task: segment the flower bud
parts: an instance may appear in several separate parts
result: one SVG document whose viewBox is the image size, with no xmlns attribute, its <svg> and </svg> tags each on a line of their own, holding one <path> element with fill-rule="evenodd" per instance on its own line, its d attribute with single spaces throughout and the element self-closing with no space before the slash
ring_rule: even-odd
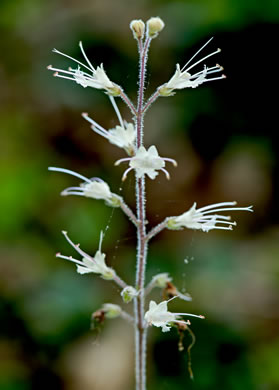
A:
<svg viewBox="0 0 279 390">
<path fill-rule="evenodd" d="M 138 294 L 138 292 L 135 288 L 131 286 L 127 286 L 121 291 L 121 295 L 123 299 L 124 302 L 127 303 L 131 302 Z"/>
<path fill-rule="evenodd" d="M 150 38 L 154 38 L 157 37 L 158 33 L 163 29 L 165 25 L 161 18 L 157 17 L 151 17 L 147 22 L 147 34 Z"/>
<path fill-rule="evenodd" d="M 154 287 L 162 288 L 166 288 L 168 283 L 171 282 L 172 278 L 170 277 L 168 273 L 162 273 L 155 275 L 152 279 L 152 283 L 154 283 Z"/>
<path fill-rule="evenodd" d="M 104 303 L 101 309 L 105 314 L 105 318 L 112 319 L 119 317 L 122 311 L 121 307 L 119 305 L 108 303 L 105 304 Z"/>
<path fill-rule="evenodd" d="M 134 20 L 130 23 L 130 27 L 133 33 L 134 38 L 137 39 L 142 39 L 144 34 L 145 29 L 145 25 L 143 21 L 141 20 Z"/>
</svg>

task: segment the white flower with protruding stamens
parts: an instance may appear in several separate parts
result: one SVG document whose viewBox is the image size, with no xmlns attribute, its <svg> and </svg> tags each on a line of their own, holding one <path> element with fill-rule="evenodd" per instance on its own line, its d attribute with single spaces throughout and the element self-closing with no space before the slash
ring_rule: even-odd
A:
<svg viewBox="0 0 279 390">
<path fill-rule="evenodd" d="M 55 49 L 53 49 L 54 52 L 66 57 L 79 64 L 77 69 L 68 68 L 70 70 L 66 70 L 55 68 L 50 65 L 46 68 L 55 72 L 54 76 L 74 81 L 78 84 L 82 85 L 84 88 L 89 87 L 106 90 L 110 95 L 114 96 L 118 96 L 121 92 L 121 88 L 109 79 L 105 72 L 102 64 L 95 69 L 89 60 L 84 50 L 81 41 L 79 44 L 82 53 L 88 65 L 84 64 L 77 60 Z M 90 73 L 81 70 L 79 65 L 88 70 Z"/>
<path fill-rule="evenodd" d="M 212 53 L 204 57 L 195 63 L 188 67 L 187 67 L 193 59 L 212 39 L 212 37 L 202 48 L 198 50 L 190 60 L 181 69 L 179 64 L 176 65 L 176 70 L 174 74 L 170 80 L 165 84 L 159 87 L 158 91 L 161 96 L 169 96 L 173 95 L 173 91 L 177 89 L 191 88 L 195 88 L 207 81 L 211 81 L 225 78 L 227 76 L 223 75 L 219 77 L 211 78 L 207 78 L 207 76 L 212 74 L 224 70 L 221 66 L 217 64 L 215 66 L 211 67 L 204 66 L 203 70 L 193 74 L 189 73 L 191 69 L 206 59 L 220 52 L 222 49 L 218 49 Z"/>
<path fill-rule="evenodd" d="M 114 279 L 115 275 L 115 271 L 111 268 L 106 265 L 105 260 L 105 254 L 101 252 L 101 247 L 103 235 L 101 231 L 100 237 L 99 248 L 94 257 L 92 257 L 82 250 L 80 248 L 79 244 L 74 244 L 68 236 L 66 231 L 62 231 L 62 232 L 66 239 L 70 244 L 82 257 L 82 261 L 75 259 L 71 256 L 64 256 L 59 253 L 55 256 L 61 258 L 74 262 L 77 266 L 77 272 L 80 274 L 94 273 L 99 274 L 106 280 L 110 280 Z"/>
<path fill-rule="evenodd" d="M 151 145 L 147 151 L 144 146 L 141 146 L 133 157 L 129 158 L 124 158 L 116 161 L 115 165 L 119 165 L 120 163 L 125 161 L 129 161 L 129 168 L 124 172 L 122 180 L 125 180 L 129 171 L 135 169 L 136 174 L 137 178 L 142 178 L 146 174 L 150 179 L 154 179 L 158 174 L 157 170 L 162 170 L 165 174 L 168 179 L 170 178 L 169 173 L 164 169 L 165 165 L 165 161 L 172 162 L 174 166 L 178 166 L 175 160 L 168 158 L 164 158 L 159 156 L 158 152 L 154 144 L 152 147 Z"/>
<path fill-rule="evenodd" d="M 62 196 L 75 195 L 87 197 L 95 199 L 101 199 L 105 200 L 106 204 L 112 207 L 119 207 L 121 203 L 122 198 L 116 194 L 112 193 L 107 183 L 102 180 L 98 178 L 93 178 L 89 179 L 73 171 L 67 169 L 54 167 L 49 167 L 48 170 L 60 172 L 70 174 L 85 181 L 78 187 L 69 187 L 62 191 L 61 194 Z"/>
<path fill-rule="evenodd" d="M 93 131 L 107 139 L 110 143 L 122 148 L 126 151 L 128 155 L 133 155 L 135 151 L 135 144 L 136 134 L 134 126 L 132 123 L 123 122 L 123 125 L 118 125 L 112 129 L 106 130 L 96 122 L 89 117 L 87 113 L 83 113 L 82 115 L 87 121 L 91 123 L 91 127 Z"/>
<path fill-rule="evenodd" d="M 162 327 L 162 331 L 165 332 L 169 331 L 172 323 L 188 324 L 190 323 L 182 320 L 179 320 L 179 316 L 191 316 L 200 318 L 204 319 L 204 316 L 191 314 L 187 313 L 177 313 L 169 312 L 167 306 L 168 302 L 175 298 L 175 297 L 167 301 L 163 301 L 158 304 L 154 301 L 150 301 L 149 310 L 145 314 L 145 319 L 150 326 L 152 325 L 158 327 Z"/>
<path fill-rule="evenodd" d="M 252 206 L 246 207 L 235 207 L 236 202 L 222 202 L 203 207 L 198 209 L 196 207 L 196 203 L 186 212 L 179 216 L 175 217 L 169 217 L 167 221 L 167 228 L 176 230 L 177 229 L 186 228 L 200 230 L 207 232 L 214 229 L 232 230 L 232 226 L 237 224 L 234 222 L 230 222 L 231 217 L 217 214 L 215 214 L 216 212 L 231 211 L 235 211 L 240 210 L 253 212 Z M 227 207 L 232 206 L 234 207 Z"/>
</svg>

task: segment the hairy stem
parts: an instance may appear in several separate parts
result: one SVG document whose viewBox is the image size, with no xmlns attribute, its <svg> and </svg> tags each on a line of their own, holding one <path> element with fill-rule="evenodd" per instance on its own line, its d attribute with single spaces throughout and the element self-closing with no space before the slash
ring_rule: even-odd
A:
<svg viewBox="0 0 279 390">
<path fill-rule="evenodd" d="M 144 294 L 145 276 L 145 271 L 147 251 L 146 229 L 145 226 L 146 222 L 145 199 L 145 180 L 143 176 L 142 178 L 136 178 L 136 192 L 137 214 L 138 225 L 137 228 L 137 258 L 136 281 L 136 287 L 139 291 L 138 297 L 134 300 L 135 322 L 135 350 L 136 390 L 146 390 L 146 335 L 147 331 L 144 322 L 144 314 L 145 298 Z M 137 114 L 135 118 L 136 126 L 136 145 L 138 149 L 143 143 L 143 116 L 144 92 L 147 55 L 151 39 L 147 37 L 145 42 L 143 48 L 139 47 L 140 60 L 139 67 L 139 86 L 138 97 Z"/>
</svg>

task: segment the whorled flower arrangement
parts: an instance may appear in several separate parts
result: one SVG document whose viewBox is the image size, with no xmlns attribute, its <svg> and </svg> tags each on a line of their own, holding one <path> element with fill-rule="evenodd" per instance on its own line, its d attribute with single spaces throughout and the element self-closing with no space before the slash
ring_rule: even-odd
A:
<svg viewBox="0 0 279 390">
<path fill-rule="evenodd" d="M 48 69 L 54 71 L 54 76 L 74 81 L 85 88 L 90 87 L 102 90 L 108 95 L 119 122 L 115 128 L 106 130 L 85 113 L 81 115 L 89 122 L 93 131 L 125 151 L 129 156 L 116 161 L 115 165 L 128 161 L 129 166 L 124 173 L 122 179 L 126 179 L 128 172 L 135 170 L 136 215 L 128 206 L 122 197 L 112 192 L 108 184 L 99 178 L 89 178 L 67 169 L 52 167 L 48 169 L 72 175 L 84 181 L 78 186 L 70 187 L 62 191 L 61 196 L 75 195 L 104 200 L 106 205 L 120 208 L 133 223 L 137 230 L 137 252 L 135 285 L 131 286 L 122 280 L 112 268 L 108 267 L 105 261 L 105 254 L 101 251 L 102 235 L 101 231 L 99 248 L 93 257 L 84 252 L 78 244 L 74 244 L 63 230 L 65 238 L 81 257 L 81 260 L 58 253 L 57 257 L 65 259 L 75 263 L 79 274 L 94 273 L 106 280 L 113 280 L 121 289 L 121 297 L 125 303 L 134 302 L 134 317 L 127 313 L 119 305 L 107 304 L 93 314 L 93 320 L 102 321 L 107 318 L 122 317 L 134 326 L 135 334 L 135 364 L 136 390 L 146 390 L 146 339 L 148 326 L 161 327 L 163 332 L 169 331 L 172 327 L 177 327 L 179 331 L 191 331 L 189 327 L 190 322 L 183 320 L 181 316 L 193 316 L 203 318 L 203 316 L 185 313 L 174 313 L 168 310 L 168 302 L 176 297 L 189 301 L 191 297 L 178 291 L 168 273 L 162 273 L 154 276 L 149 284 L 145 285 L 145 272 L 147 256 L 147 249 L 150 239 L 164 229 L 176 230 L 185 228 L 201 230 L 205 232 L 215 229 L 231 230 L 236 223 L 231 221 L 229 216 L 218 213 L 237 210 L 252 211 L 252 207 L 236 207 L 236 202 L 225 202 L 197 208 L 196 203 L 187 211 L 178 216 L 169 217 L 149 231 L 146 231 L 146 217 L 145 180 L 147 176 L 153 181 L 162 170 L 169 180 L 169 174 L 165 167 L 167 161 L 177 166 L 175 159 L 160 157 L 155 144 L 146 149 L 143 143 L 144 127 L 144 114 L 159 96 L 172 96 L 176 90 L 187 88 L 195 88 L 206 82 L 225 78 L 225 76 L 211 77 L 211 75 L 223 71 L 220 65 L 208 67 L 202 62 L 220 52 L 220 48 L 193 63 L 193 59 L 201 52 L 211 39 L 181 68 L 177 65 L 175 72 L 168 82 L 161 85 L 146 101 L 144 97 L 146 66 L 149 47 L 152 41 L 164 27 L 164 22 L 158 17 L 152 17 L 145 23 L 141 20 L 133 20 L 130 25 L 133 35 L 137 42 L 139 54 L 139 84 L 137 105 L 133 104 L 121 86 L 111 81 L 107 75 L 102 64 L 96 68 L 90 62 L 80 41 L 80 47 L 85 64 L 55 49 L 53 51 L 77 63 L 77 68 L 59 69 L 49 65 Z M 133 116 L 133 122 L 129 123 L 123 120 L 114 97 L 121 97 L 129 108 Z M 150 300 L 148 310 L 146 310 L 146 298 L 152 289 L 156 287 L 162 289 L 166 299 L 159 303 Z M 195 73 L 190 73 L 191 69 L 202 63 L 203 68 Z"/>
</svg>

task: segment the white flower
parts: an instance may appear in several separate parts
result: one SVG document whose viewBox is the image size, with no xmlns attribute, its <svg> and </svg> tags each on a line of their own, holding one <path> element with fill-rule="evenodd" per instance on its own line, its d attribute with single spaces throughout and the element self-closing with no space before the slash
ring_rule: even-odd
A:
<svg viewBox="0 0 279 390">
<path fill-rule="evenodd" d="M 113 207 L 119 207 L 121 203 L 122 198 L 116 194 L 112 193 L 107 183 L 102 180 L 98 178 L 93 178 L 89 179 L 73 171 L 67 169 L 54 167 L 49 167 L 48 170 L 60 172 L 69 174 L 82 179 L 84 182 L 78 187 L 71 187 L 67 188 L 61 192 L 61 196 L 75 195 L 87 197 L 95 199 L 101 199 L 105 200 L 106 204 Z"/>
<path fill-rule="evenodd" d="M 162 331 L 165 332 L 169 331 L 171 327 L 171 323 L 178 323 L 189 324 L 189 322 L 178 320 L 179 316 L 191 316 L 200 318 L 204 319 L 204 316 L 191 314 L 187 313 L 175 313 L 169 312 L 167 306 L 168 302 L 175 298 L 175 297 L 167 301 L 163 301 L 158 304 L 154 301 L 150 301 L 149 310 L 145 314 L 145 319 L 149 325 L 153 325 L 157 327 L 162 327 Z"/>
<path fill-rule="evenodd" d="M 137 297 L 139 292 L 132 286 L 127 286 L 122 290 L 120 295 L 122 296 L 123 300 L 125 303 L 129 303 L 131 301 L 136 297 Z"/>
<path fill-rule="evenodd" d="M 80 274 L 94 273 L 99 274 L 106 280 L 110 280 L 114 279 L 115 275 L 115 271 L 107 266 L 105 262 L 105 254 L 101 252 L 101 248 L 102 240 L 103 236 L 101 231 L 100 237 L 99 248 L 94 257 L 92 257 L 82 250 L 80 248 L 79 244 L 74 244 L 68 236 L 66 231 L 62 231 L 62 232 L 66 239 L 70 244 L 82 257 L 82 261 L 75 259 L 71 256 L 64 256 L 57 252 L 56 257 L 62 258 L 73 262 L 77 264 L 77 272 Z"/>
<path fill-rule="evenodd" d="M 191 69 L 206 59 L 220 52 L 222 50 L 218 49 L 212 53 L 204 57 L 195 63 L 188 67 L 187 66 L 193 59 L 212 39 L 212 37 L 202 48 L 198 50 L 192 58 L 180 69 L 180 65 L 177 64 L 175 73 L 169 81 L 165 84 L 159 87 L 158 91 L 161 96 L 168 96 L 172 95 L 175 89 L 195 88 L 207 81 L 211 81 L 225 78 L 225 75 L 221 75 L 220 77 L 212 78 L 207 78 L 208 75 L 218 72 L 222 71 L 223 69 L 220 65 L 216 64 L 216 66 L 210 67 L 206 67 L 204 64 L 204 69 L 198 72 L 193 74 L 189 73 Z"/>
<path fill-rule="evenodd" d="M 129 171 L 135 168 L 137 178 L 142 178 L 146 174 L 150 179 L 154 179 L 158 174 L 158 170 L 163 171 L 168 179 L 170 178 L 169 173 L 164 169 L 165 161 L 172 162 L 174 166 L 178 166 L 175 160 L 168 158 L 163 158 L 159 156 L 156 147 L 153 145 L 152 147 L 151 145 L 147 151 L 143 145 L 137 151 L 134 157 L 128 158 L 124 158 L 116 161 L 115 165 L 119 165 L 121 163 L 125 161 L 129 161 L 129 168 L 124 172 L 122 180 L 125 180 Z"/>
<path fill-rule="evenodd" d="M 109 94 L 113 96 L 117 96 L 121 94 L 121 88 L 110 80 L 106 74 L 103 68 L 103 63 L 95 69 L 91 63 L 86 55 L 81 42 L 79 44 L 82 53 L 88 65 L 84 64 L 77 60 L 55 49 L 53 49 L 54 52 L 66 57 L 79 64 L 77 69 L 68 68 L 70 70 L 66 70 L 55 68 L 50 65 L 46 68 L 55 72 L 54 76 L 67 79 L 72 80 L 81 85 L 85 88 L 90 87 L 98 89 L 102 89 L 106 90 Z M 81 70 L 79 65 L 88 70 L 90 73 Z"/>
<path fill-rule="evenodd" d="M 83 113 L 82 115 L 87 121 L 91 123 L 91 129 L 105 138 L 111 143 L 119 147 L 125 149 L 128 155 L 133 155 L 135 150 L 135 144 L 136 134 L 134 126 L 132 123 L 128 123 L 124 121 L 122 126 L 117 125 L 116 127 L 112 129 L 106 130 L 96 122 L 89 117 L 87 113 Z"/>
<path fill-rule="evenodd" d="M 231 217 L 212 213 L 234 210 L 233 211 L 241 210 L 253 212 L 252 206 L 246 207 L 226 207 L 229 206 L 234 206 L 238 203 L 234 202 L 223 202 L 210 205 L 197 209 L 196 207 L 196 203 L 186 212 L 179 216 L 175 217 L 169 217 L 167 223 L 167 228 L 172 229 L 180 229 L 185 227 L 191 229 L 201 230 L 205 232 L 215 229 L 232 230 L 232 226 L 237 224 L 230 221 Z M 221 226 L 216 226 L 216 224 L 221 224 Z"/>
</svg>

